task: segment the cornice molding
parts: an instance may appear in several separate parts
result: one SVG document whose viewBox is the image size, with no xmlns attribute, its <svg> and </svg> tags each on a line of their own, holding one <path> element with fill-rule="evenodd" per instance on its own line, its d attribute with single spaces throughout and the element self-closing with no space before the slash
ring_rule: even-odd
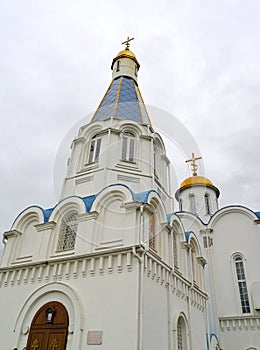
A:
<svg viewBox="0 0 260 350">
<path fill-rule="evenodd" d="M 23 233 L 17 230 L 12 230 L 4 232 L 3 237 L 3 239 L 7 239 L 12 237 L 16 237 L 22 234 Z"/>
<path fill-rule="evenodd" d="M 47 222 L 39 224 L 36 224 L 35 227 L 38 232 L 39 232 L 51 229 L 51 230 L 54 229 L 57 223 L 53 221 L 49 222 Z"/>
</svg>

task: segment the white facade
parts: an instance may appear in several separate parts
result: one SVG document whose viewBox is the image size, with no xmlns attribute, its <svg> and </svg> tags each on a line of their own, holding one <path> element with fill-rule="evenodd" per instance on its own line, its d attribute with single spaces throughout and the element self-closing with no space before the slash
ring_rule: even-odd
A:
<svg viewBox="0 0 260 350">
<path fill-rule="evenodd" d="M 202 255 L 207 263 L 204 269 L 205 287 L 209 295 L 209 299 L 207 303 L 209 335 L 212 341 L 218 340 L 222 349 L 260 349 L 260 310 L 259 306 L 260 290 L 260 280 L 257 261 L 259 254 L 260 243 L 259 239 L 260 227 L 259 213 L 254 213 L 250 209 L 240 206 L 229 206 L 216 210 L 212 210 L 217 203 L 218 191 L 213 189 L 208 179 L 204 178 L 205 183 L 203 188 L 202 184 L 192 184 L 188 187 L 178 190 L 176 197 L 188 205 L 184 200 L 189 201 L 188 192 L 195 196 L 195 204 L 201 214 L 182 211 L 175 213 L 183 224 L 185 229 L 196 235 L 202 250 Z M 208 211 L 208 207 L 205 201 L 205 194 L 210 195 L 210 215 Z"/>
<path fill-rule="evenodd" d="M 218 189 L 207 179 L 200 177 L 184 182 L 176 194 L 182 210 L 174 212 L 172 195 L 170 191 L 169 164 L 162 139 L 153 129 L 137 84 L 137 75 L 139 64 L 134 54 L 127 48 L 115 57 L 112 63 L 112 82 L 89 124 L 82 126 L 73 142 L 66 177 L 64 181 L 60 202 L 50 209 L 33 206 L 26 209 L 17 217 L 10 231 L 4 233 L 5 247 L 0 269 L 1 308 L 5 318 L 1 326 L 0 349 L 24 348 L 41 350 L 54 349 L 63 350 L 106 349 L 167 349 L 171 350 L 242 349 L 260 349 L 260 280 L 256 263 L 259 250 L 259 217 L 249 209 L 235 206 L 218 210 Z M 241 304 L 241 285 L 243 286 L 243 308 Z"/>
</svg>

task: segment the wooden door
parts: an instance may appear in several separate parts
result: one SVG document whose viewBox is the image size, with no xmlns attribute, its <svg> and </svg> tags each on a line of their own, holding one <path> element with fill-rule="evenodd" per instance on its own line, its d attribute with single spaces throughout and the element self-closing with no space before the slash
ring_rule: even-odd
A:
<svg viewBox="0 0 260 350">
<path fill-rule="evenodd" d="M 60 302 L 52 301 L 42 306 L 37 312 L 32 322 L 28 339 L 27 344 L 27 350 L 66 350 L 66 345 L 68 329 L 68 314 L 65 308 Z"/>
</svg>

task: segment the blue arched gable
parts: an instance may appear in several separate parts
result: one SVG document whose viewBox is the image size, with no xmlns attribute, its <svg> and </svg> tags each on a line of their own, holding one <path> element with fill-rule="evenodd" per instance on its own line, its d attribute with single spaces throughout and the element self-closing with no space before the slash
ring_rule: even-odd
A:
<svg viewBox="0 0 260 350">
<path fill-rule="evenodd" d="M 150 190 L 138 193 L 134 193 L 128 186 L 124 184 L 117 183 L 115 184 L 111 184 L 105 187 L 95 195 L 87 196 L 88 197 L 71 196 L 64 198 L 53 207 L 51 208 L 45 209 L 37 205 L 33 205 L 28 207 L 21 212 L 15 219 L 12 226 L 13 227 L 18 218 L 26 211 L 29 209 L 38 209 L 42 212 L 43 218 L 43 222 L 48 222 L 53 212 L 60 204 L 66 200 L 76 198 L 80 199 L 84 203 L 86 211 L 88 214 L 91 210 L 94 202 L 97 197 L 104 191 L 108 188 L 111 188 L 117 186 L 126 188 L 129 191 L 133 201 L 144 203 L 148 203 L 149 195 L 152 193 L 154 193 L 160 197 L 160 195 L 157 191 L 153 190 Z"/>
<path fill-rule="evenodd" d="M 83 198 L 84 201 L 86 201 L 88 209 L 87 212 L 89 212 L 90 211 L 93 204 L 93 203 L 98 196 L 107 189 L 109 188 L 116 187 L 121 187 L 119 186 L 126 188 L 130 193 L 133 201 L 137 202 L 146 203 L 148 202 L 149 196 L 151 193 L 155 193 L 157 195 L 161 198 L 159 193 L 158 192 L 154 190 L 150 190 L 138 193 L 134 193 L 127 185 L 119 183 L 114 183 L 116 184 L 111 184 L 105 187 L 101 190 L 95 195 L 93 196 Z"/>
<path fill-rule="evenodd" d="M 197 243 L 199 250 L 201 250 L 201 246 L 199 241 L 196 235 L 193 231 L 185 231 L 185 233 L 186 243 L 190 243 L 191 238 L 195 239 L 195 240 Z"/>
<path fill-rule="evenodd" d="M 156 193 L 158 196 L 159 194 L 157 191 L 153 190 L 148 190 L 150 191 L 139 192 L 141 193 L 134 194 L 134 200 L 138 202 L 140 202 L 147 203 L 149 195 L 152 193 Z"/>
</svg>

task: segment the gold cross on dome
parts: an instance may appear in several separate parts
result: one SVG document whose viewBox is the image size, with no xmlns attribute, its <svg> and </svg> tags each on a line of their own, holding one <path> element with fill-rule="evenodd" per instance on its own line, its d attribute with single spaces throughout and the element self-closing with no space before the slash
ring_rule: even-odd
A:
<svg viewBox="0 0 260 350">
<path fill-rule="evenodd" d="M 197 176 L 197 172 L 198 166 L 196 163 L 196 160 L 199 160 L 203 158 L 201 157 L 195 157 L 194 153 L 192 153 L 192 158 L 188 160 L 186 160 L 186 163 L 191 162 L 192 172 L 193 172 L 193 176 Z"/>
<path fill-rule="evenodd" d="M 123 42 L 122 45 L 125 44 L 126 44 L 126 45 L 125 49 L 128 50 L 129 50 L 130 44 L 129 42 L 135 39 L 133 38 L 129 38 L 129 36 L 128 36 L 126 41 Z"/>
</svg>

